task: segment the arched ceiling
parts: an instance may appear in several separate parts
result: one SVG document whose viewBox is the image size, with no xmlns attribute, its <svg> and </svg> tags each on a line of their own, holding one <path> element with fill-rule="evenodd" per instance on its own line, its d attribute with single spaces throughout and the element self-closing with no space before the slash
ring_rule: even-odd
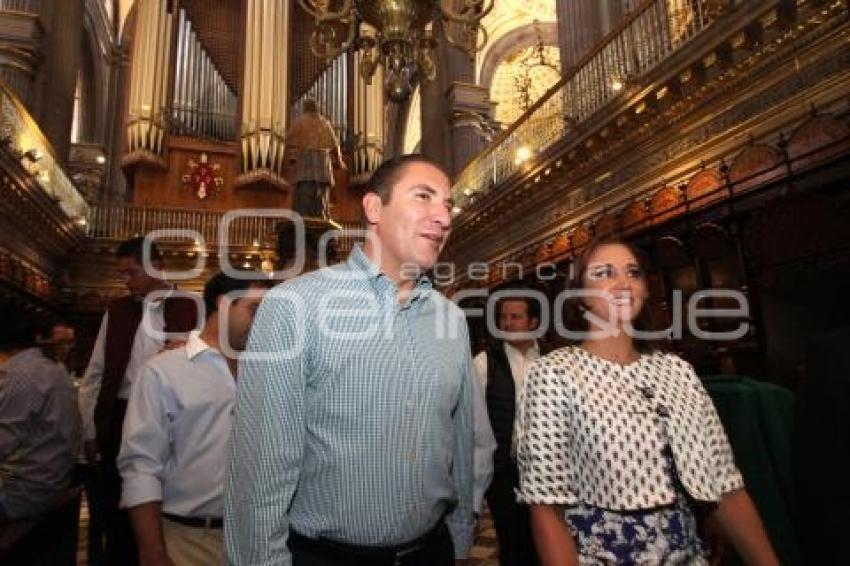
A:
<svg viewBox="0 0 850 566">
<path fill-rule="evenodd" d="M 481 76 L 481 68 L 487 57 L 488 51 L 499 39 L 517 28 L 531 24 L 535 20 L 541 22 L 556 22 L 556 0 L 496 0 L 493 9 L 484 19 L 482 23 L 488 32 L 489 40 L 487 45 L 477 56 L 476 78 Z"/>
</svg>

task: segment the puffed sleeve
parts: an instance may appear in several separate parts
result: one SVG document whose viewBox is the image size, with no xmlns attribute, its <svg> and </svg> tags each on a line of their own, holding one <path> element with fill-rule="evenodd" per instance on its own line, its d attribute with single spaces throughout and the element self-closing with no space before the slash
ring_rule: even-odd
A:
<svg viewBox="0 0 850 566">
<path fill-rule="evenodd" d="M 542 357 L 530 367 L 522 386 L 515 430 L 518 466 L 520 474 L 520 483 L 516 493 L 518 501 L 528 504 L 544 504 L 575 505 L 579 500 L 574 490 L 576 474 L 574 468 L 577 463 L 570 450 L 571 439 L 568 395 L 569 391 L 566 382 L 567 370 Z"/>
<path fill-rule="evenodd" d="M 699 386 L 703 394 L 703 422 L 709 453 L 709 461 L 714 472 L 716 491 L 719 496 L 744 487 L 743 478 L 735 463 L 733 452 L 724 428 L 721 422 L 715 407 L 710 397 L 701 384 Z"/>
</svg>

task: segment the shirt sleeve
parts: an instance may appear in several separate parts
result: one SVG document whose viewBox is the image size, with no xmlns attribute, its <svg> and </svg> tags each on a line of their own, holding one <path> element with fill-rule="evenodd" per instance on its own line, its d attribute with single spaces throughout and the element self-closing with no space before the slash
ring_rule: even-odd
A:
<svg viewBox="0 0 850 566">
<path fill-rule="evenodd" d="M 517 501 L 528 504 L 549 504 L 572 505 L 579 502 L 571 484 L 574 477 L 575 458 L 571 448 L 570 420 L 568 406 L 567 389 L 561 378 L 566 370 L 538 360 L 530 366 L 521 391 L 515 430 L 520 484 L 517 490 Z"/>
<path fill-rule="evenodd" d="M 132 387 L 123 428 L 121 449 L 116 463 L 122 477 L 121 508 L 133 507 L 149 502 L 162 500 L 162 479 L 168 463 L 170 450 L 169 419 L 167 408 L 167 400 L 170 393 L 164 385 L 155 367 L 148 362 L 142 369 Z"/>
<path fill-rule="evenodd" d="M 454 431 L 452 474 L 458 496 L 457 504 L 447 517 L 446 522 L 454 543 L 456 559 L 464 559 L 468 557 L 474 543 L 474 507 L 475 481 L 474 458 L 474 416 L 475 394 L 473 369 L 466 326 L 464 321 L 464 331 L 459 339 L 464 341 L 464 363 L 459 398 L 453 417 Z"/>
<path fill-rule="evenodd" d="M 105 344 L 108 320 L 108 313 L 105 313 L 102 320 L 88 366 L 79 388 L 80 409 L 83 428 L 83 440 L 93 440 L 96 434 L 94 423 L 94 413 L 102 382 L 105 360 Z"/>
<path fill-rule="evenodd" d="M 474 402 L 473 406 L 474 416 L 474 465 L 475 487 L 473 502 L 473 509 L 476 514 L 480 514 L 483 506 L 483 499 L 492 479 L 493 473 L 493 454 L 496 449 L 497 445 L 488 416 L 484 391 L 477 379 L 472 381 L 474 392 Z"/>
<path fill-rule="evenodd" d="M 239 366 L 236 404 L 225 483 L 225 564 L 239 566 L 291 566 L 291 557 L 287 545 L 289 526 L 288 510 L 297 485 L 301 467 L 305 434 L 305 401 L 307 344 L 309 340 L 304 310 L 307 304 L 295 292 L 278 289 L 271 290 L 259 307 L 246 349 Z"/>
<path fill-rule="evenodd" d="M 6 462 L 19 448 L 27 436 L 27 423 L 34 410 L 45 401 L 25 376 L 16 371 L 8 372 L 0 371 L 0 463 Z"/>
<path fill-rule="evenodd" d="M 711 398 L 705 390 L 692 368 L 689 368 L 692 376 L 700 390 L 703 401 L 703 427 L 710 452 L 708 456 L 716 477 L 717 493 L 722 495 L 744 487 L 744 481 L 742 475 L 736 465 L 732 449 L 724 428 Z"/>
</svg>

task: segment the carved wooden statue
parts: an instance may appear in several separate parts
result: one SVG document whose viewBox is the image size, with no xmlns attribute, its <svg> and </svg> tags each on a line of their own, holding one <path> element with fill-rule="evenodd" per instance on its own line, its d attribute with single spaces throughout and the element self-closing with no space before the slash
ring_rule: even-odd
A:
<svg viewBox="0 0 850 566">
<path fill-rule="evenodd" d="M 329 192 L 334 183 L 333 171 L 334 167 L 345 168 L 341 155 L 338 139 L 330 122 L 319 113 L 315 102 L 309 99 L 304 101 L 302 108 L 303 112 L 293 123 L 287 133 L 286 140 L 287 152 L 294 152 L 297 164 L 296 183 L 292 209 L 303 217 L 329 220 Z"/>
</svg>

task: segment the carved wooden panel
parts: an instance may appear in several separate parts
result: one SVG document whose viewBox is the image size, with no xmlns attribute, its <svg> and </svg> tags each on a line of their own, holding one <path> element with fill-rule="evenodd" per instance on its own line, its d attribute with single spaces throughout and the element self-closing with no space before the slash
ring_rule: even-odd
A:
<svg viewBox="0 0 850 566">
<path fill-rule="evenodd" d="M 613 214 L 607 213 L 597 219 L 594 225 L 594 236 L 597 238 L 604 238 L 613 237 L 617 229 L 617 219 Z"/>
<path fill-rule="evenodd" d="M 653 245 L 653 254 L 656 264 L 663 269 L 687 267 L 691 262 L 687 248 L 681 240 L 673 236 L 663 236 L 655 241 Z"/>
<path fill-rule="evenodd" d="M 733 243 L 727 231 L 721 226 L 712 222 L 706 222 L 696 227 L 693 234 L 690 239 L 690 244 L 695 253 L 704 259 L 714 259 L 722 257 L 731 251 Z"/>
<path fill-rule="evenodd" d="M 676 209 L 681 203 L 681 192 L 675 187 L 671 187 L 667 186 L 660 189 L 651 197 L 649 205 L 650 213 L 653 217 L 653 223 L 661 223 L 671 218 L 682 211 Z"/>
<path fill-rule="evenodd" d="M 645 204 L 643 200 L 639 199 L 627 206 L 623 211 L 621 216 L 620 227 L 623 232 L 626 232 L 641 228 L 647 216 L 647 212 Z"/>
<path fill-rule="evenodd" d="M 815 117 L 801 125 L 792 135 L 788 144 L 788 155 L 795 170 L 805 168 L 845 151 L 850 143 L 850 126 L 846 120 L 842 120 L 828 115 Z"/>
<path fill-rule="evenodd" d="M 537 264 L 544 263 L 550 260 L 552 256 L 551 249 L 551 242 L 543 242 L 537 249 L 534 256 L 534 263 Z"/>
<path fill-rule="evenodd" d="M 721 190 L 723 182 L 719 172 L 715 169 L 708 169 L 699 172 L 690 179 L 685 190 L 685 195 L 690 207 L 692 208 L 704 206 L 723 198 L 725 193 Z"/>
<path fill-rule="evenodd" d="M 589 243 L 592 239 L 592 234 L 589 228 L 584 225 L 580 225 L 573 231 L 571 239 L 573 249 L 577 249 L 582 247 Z"/>
<path fill-rule="evenodd" d="M 782 156 L 779 150 L 768 145 L 758 144 L 744 149 L 735 159 L 729 171 L 729 179 L 733 186 L 733 190 L 737 193 L 768 182 L 779 177 L 782 173 Z"/>
<path fill-rule="evenodd" d="M 552 244 L 552 257 L 558 257 L 567 253 L 570 249 L 570 242 L 569 238 L 566 233 L 560 233 L 554 240 Z"/>
</svg>

